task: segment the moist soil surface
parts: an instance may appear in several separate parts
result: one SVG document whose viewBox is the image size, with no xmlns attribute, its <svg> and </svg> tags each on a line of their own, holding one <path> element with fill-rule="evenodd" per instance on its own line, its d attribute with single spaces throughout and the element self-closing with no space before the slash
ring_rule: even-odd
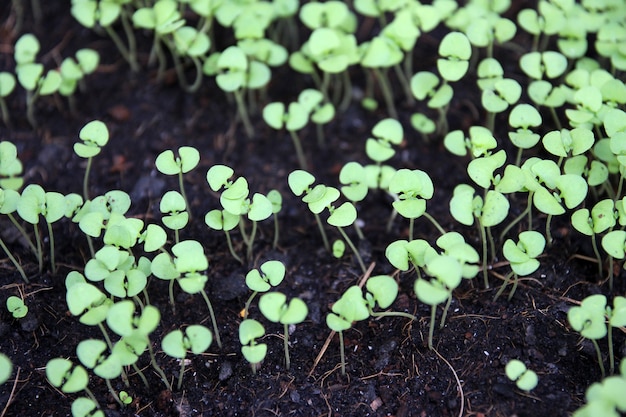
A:
<svg viewBox="0 0 626 417">
<path fill-rule="evenodd" d="M 583 404 L 585 388 L 602 378 L 592 345 L 582 341 L 567 323 L 567 309 L 590 293 L 607 292 L 607 285 L 599 283 L 589 241 L 571 229 L 567 218 L 555 218 L 552 225 L 554 241 L 541 258 L 541 269 L 521 282 L 510 302 L 507 291 L 494 302 L 495 293 L 509 269 L 503 258 L 495 259 L 489 273 L 490 289 L 484 288 L 481 274 L 456 289 L 444 327 L 435 329 L 434 350 L 427 348 L 430 307 L 418 301 L 412 291 L 415 273 L 398 273 L 383 256 L 388 243 L 408 236 L 408 221 L 398 216 L 387 231 L 392 201 L 383 193 L 372 193 L 357 206 L 365 239 L 359 240 L 352 229 L 347 229 L 373 274 L 393 274 L 400 286 L 400 294 L 390 309 L 414 314 L 418 320 L 390 317 L 361 321 L 344 333 L 347 373 L 341 374 L 339 340 L 325 325 L 325 316 L 344 290 L 362 280 L 362 272 L 349 250 L 338 260 L 325 251 L 313 216 L 287 186 L 287 175 L 299 166 L 288 133 L 268 128 L 257 113 L 252 116 L 257 135 L 249 140 L 240 123 L 234 123 L 235 105 L 206 77 L 199 91 L 189 95 L 179 87 L 173 69 L 161 83 L 146 64 L 151 40 L 140 39 L 142 70 L 133 74 L 108 39 L 80 26 L 70 15 L 68 2 L 43 2 L 45 21 L 35 24 L 27 6 L 21 33 L 14 33 L 15 17 L 5 6 L 0 12 L 0 69 L 13 69 L 13 44 L 22 32 L 33 32 L 43 44 L 39 59 L 50 69 L 82 47 L 97 49 L 103 57 L 98 71 L 87 79 L 87 89 L 76 96 L 77 112 L 72 115 L 64 98 L 41 98 L 35 111 L 39 125 L 35 130 L 27 123 L 23 93 L 14 93 L 8 101 L 13 127 L 0 126 L 0 139 L 16 143 L 27 183 L 39 183 L 49 191 L 81 193 L 85 162 L 71 151 L 79 130 L 88 121 L 99 118 L 109 127 L 111 139 L 94 161 L 90 178 L 90 194 L 95 197 L 115 188 L 128 192 L 133 200 L 129 215 L 150 222 L 159 222 L 159 198 L 166 190 L 177 189 L 177 180 L 157 173 L 153 161 L 161 151 L 189 144 L 201 151 L 201 164 L 184 177 L 193 219 L 180 238 L 200 240 L 209 259 L 207 292 L 215 310 L 224 347 L 213 344 L 205 354 L 187 356 L 182 389 L 169 391 L 153 371 L 146 353 L 139 361 L 150 387 L 130 368 L 128 388 L 121 379 L 110 381 L 114 390 L 126 390 L 134 401 L 120 409 L 102 379 L 92 375 L 89 387 L 108 416 L 567 416 Z M 62 393 L 45 380 L 45 364 L 56 356 L 76 360 L 75 348 L 82 339 L 102 337 L 98 329 L 83 325 L 67 311 L 64 278 L 72 270 L 81 271 L 90 256 L 85 237 L 68 219 L 54 225 L 59 271 L 38 273 L 35 257 L 16 239 L 11 245 L 31 279 L 26 285 L 7 258 L 0 263 L 0 301 L 21 293 L 30 310 L 26 318 L 14 320 L 4 308 L 0 309 L 0 348 L 14 363 L 13 377 L 0 388 L 0 406 L 6 416 L 69 416 L 71 402 L 78 395 Z M 279 217 L 280 241 L 273 249 L 274 225 L 271 219 L 260 223 L 253 259 L 242 265 L 230 255 L 223 233 L 208 229 L 203 221 L 204 213 L 219 206 L 219 198 L 206 184 L 205 173 L 213 164 L 226 164 L 248 179 L 253 193 L 278 189 L 285 199 Z M 244 283 L 245 273 L 269 259 L 281 260 L 287 267 L 286 279 L 277 289 L 306 301 L 310 312 L 305 322 L 294 327 L 290 339 L 291 369 L 284 368 L 282 326 L 265 321 L 253 302 L 250 316 L 264 323 L 269 354 L 255 374 L 241 354 L 238 333 L 239 315 L 250 293 Z M 428 202 L 428 211 L 447 230 L 459 230 L 476 249 L 481 248 L 477 230 L 458 225 L 447 212 L 452 187 L 467 180 L 464 160 L 444 150 L 440 136 L 433 135 L 428 142 L 408 126 L 409 116 L 423 105 L 408 105 L 399 99 L 397 103 L 406 138 L 390 165 L 427 171 L 435 185 L 435 197 Z M 338 172 L 347 161 L 369 163 L 363 147 L 373 125 L 386 116 L 384 111 L 369 113 L 355 103 L 326 127 L 326 146 L 318 145 L 314 128 L 301 131 L 310 170 L 320 183 L 338 186 Z M 159 341 L 167 332 L 193 323 L 211 324 L 203 297 L 187 295 L 175 287 L 175 312 L 169 303 L 167 283 L 153 277 L 149 283 L 150 303 L 161 309 L 162 321 L 151 337 L 159 364 L 176 385 L 181 363 L 162 352 Z M 450 129 L 465 129 L 484 120 L 472 75 L 455 84 L 457 95 L 449 110 Z M 271 100 L 293 101 L 300 90 L 313 84 L 284 67 L 275 71 L 269 90 Z M 503 374 L 506 362 L 518 358 L 539 375 L 539 385 L 529 393 L 521 391 Z M 434 69 L 438 31 L 425 36 L 415 58 L 421 69 Z M 424 219 L 416 220 L 415 237 L 434 242 L 438 231 Z M 502 48 L 498 54 L 514 63 L 504 70 L 522 82 L 524 78 L 515 65 L 518 54 Z M 506 120 L 496 119 L 496 137 L 506 150 Z M 513 200 L 511 219 L 525 208 L 526 200 Z M 623 357 L 624 335 L 616 332 L 616 356 Z M 238 253 L 246 253 L 238 231 L 231 235 Z M 623 276 L 617 275 L 614 294 L 624 294 Z M 3 223 L 3 240 L 11 242 L 11 228 Z M 545 217 L 535 216 L 537 231 L 545 228 Z M 363 86 L 362 75 L 355 71 L 355 89 Z M 515 38 L 522 45 L 530 39 Z"/>
</svg>

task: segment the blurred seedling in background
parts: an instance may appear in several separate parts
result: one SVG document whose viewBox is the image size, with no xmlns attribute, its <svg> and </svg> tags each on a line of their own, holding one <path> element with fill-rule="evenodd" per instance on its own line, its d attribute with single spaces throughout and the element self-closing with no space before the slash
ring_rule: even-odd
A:
<svg viewBox="0 0 626 417">
<path fill-rule="evenodd" d="M 50 95 L 56 93 L 62 81 L 60 72 L 54 69 L 48 71 L 44 76 L 44 65 L 34 60 L 40 49 L 40 43 L 35 36 L 31 34 L 23 34 L 15 44 L 14 57 L 16 64 L 15 70 L 19 84 L 26 90 L 27 119 L 33 128 L 37 128 L 37 122 L 35 116 L 35 103 L 40 96 Z"/>
<path fill-rule="evenodd" d="M 85 125 L 79 132 L 79 142 L 75 143 L 73 147 L 74 151 L 79 157 L 87 159 L 87 168 L 86 166 L 83 182 L 83 197 L 86 202 L 89 198 L 89 176 L 93 157 L 99 154 L 102 148 L 108 143 L 109 137 L 109 132 L 106 125 L 102 122 L 98 120 L 93 120 Z"/>
<path fill-rule="evenodd" d="M 9 96 L 14 90 L 16 85 L 16 81 L 15 77 L 12 73 L 4 71 L 0 71 L 0 110 L 4 124 L 8 127 L 11 127 L 10 115 L 5 98 Z"/>
<path fill-rule="evenodd" d="M 6 301 L 6 308 L 12 315 L 15 319 L 19 319 L 23 318 L 27 315 L 29 310 L 23 299 L 23 298 L 15 296 L 9 296 Z"/>
<path fill-rule="evenodd" d="M 530 391 L 536 387 L 538 383 L 538 375 L 533 371 L 528 369 L 524 363 L 517 359 L 513 359 L 506 364 L 505 368 L 505 372 L 507 376 L 511 381 L 515 382 L 518 388 L 524 391 Z"/>
<path fill-rule="evenodd" d="M 4 353 L 0 353 L 0 385 L 1 385 L 8 381 L 12 374 L 13 369 L 13 365 L 10 359 Z"/>
<path fill-rule="evenodd" d="M 267 353 L 267 345 L 263 343 L 258 343 L 257 340 L 265 335 L 265 330 L 262 324 L 253 319 L 245 319 L 240 323 L 238 331 L 239 339 L 242 346 L 241 351 L 245 359 L 250 363 L 252 371 L 256 374 L 256 372 L 265 357 Z"/>
</svg>

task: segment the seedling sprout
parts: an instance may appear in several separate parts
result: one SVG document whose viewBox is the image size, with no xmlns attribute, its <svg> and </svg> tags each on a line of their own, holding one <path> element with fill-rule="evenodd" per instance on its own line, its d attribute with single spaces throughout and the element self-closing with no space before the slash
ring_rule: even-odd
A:
<svg viewBox="0 0 626 417">
<path fill-rule="evenodd" d="M 265 357 L 267 352 L 267 345 L 263 343 L 257 343 L 256 339 L 262 338 L 265 334 L 265 330 L 262 324 L 253 319 L 245 319 L 240 323 L 238 332 L 240 342 L 242 346 L 241 350 L 246 360 L 250 363 L 253 373 L 256 373 L 256 371 Z"/>
<path fill-rule="evenodd" d="M 536 387 L 538 382 L 538 378 L 535 372 L 526 368 L 525 364 L 519 360 L 515 359 L 509 361 L 505 367 L 505 373 L 510 380 L 515 382 L 518 388 L 524 391 L 530 391 Z"/>
<path fill-rule="evenodd" d="M 183 330 L 175 330 L 170 332 L 164 336 L 161 345 L 165 353 L 175 358 L 180 359 L 181 366 L 178 379 L 177 389 L 181 389 L 185 366 L 186 362 L 185 359 L 189 350 L 195 354 L 200 354 L 206 351 L 212 343 L 212 334 L 207 328 L 201 325 L 190 325 Z"/>
<path fill-rule="evenodd" d="M 6 306 L 7 310 L 11 313 L 14 318 L 18 319 L 26 317 L 28 313 L 28 308 L 23 299 L 19 297 L 15 296 L 9 296 L 6 301 Z"/>
</svg>

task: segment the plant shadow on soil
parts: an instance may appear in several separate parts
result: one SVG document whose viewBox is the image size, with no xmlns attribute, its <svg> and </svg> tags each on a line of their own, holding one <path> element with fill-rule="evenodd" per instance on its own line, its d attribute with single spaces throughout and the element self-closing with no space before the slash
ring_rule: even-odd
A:
<svg viewBox="0 0 626 417">
<path fill-rule="evenodd" d="M 0 127 L 0 139 L 15 142 L 25 167 L 25 179 L 57 192 L 81 192 L 84 162 L 70 151 L 80 129 L 88 120 L 103 119 L 111 131 L 111 141 L 94 161 L 90 184 L 92 196 L 117 188 L 132 195 L 131 215 L 158 222 L 158 197 L 177 182 L 155 172 L 154 159 L 160 151 L 188 144 L 200 149 L 201 164 L 185 177 L 194 220 L 182 233 L 184 239 L 199 239 L 210 260 L 208 292 L 214 304 L 224 348 L 212 345 L 206 354 L 188 357 L 182 390 L 169 393 L 144 358 L 140 361 L 151 387 L 146 389 L 137 375 L 130 372 L 130 389 L 120 380 L 112 381 L 115 390 L 128 390 L 134 401 L 124 409 L 118 408 L 102 380 L 92 375 L 89 386 L 108 416 L 388 416 L 458 416 L 513 416 L 567 416 L 582 404 L 586 387 L 601 378 L 593 349 L 568 327 L 566 313 L 569 306 L 589 293 L 607 291 L 592 280 L 597 266 L 573 255 L 592 253 L 587 241 L 556 218 L 554 228 L 555 242 L 542 260 L 542 268 L 521 284 L 510 302 L 506 293 L 494 303 L 495 289 L 483 289 L 479 279 L 465 283 L 455 292 L 446 326 L 435 331 L 435 353 L 426 346 L 430 308 L 415 299 L 411 274 L 399 274 L 400 294 L 391 309 L 410 312 L 420 319 L 385 318 L 360 322 L 345 333 L 348 375 L 342 376 L 339 367 L 339 344 L 336 335 L 318 364 L 313 364 L 330 333 L 324 317 L 343 291 L 360 280 L 360 272 L 349 255 L 338 261 L 324 251 L 313 217 L 286 187 L 286 177 L 298 164 L 287 133 L 271 131 L 256 115 L 256 139 L 246 139 L 241 128 L 230 125 L 235 108 L 209 80 L 196 95 L 182 93 L 172 72 L 164 83 L 157 84 L 151 71 L 132 74 L 106 40 L 79 26 L 70 16 L 67 4 L 44 4 L 49 21 L 35 28 L 27 12 L 23 30 L 31 29 L 42 42 L 46 67 L 53 67 L 57 55 L 68 56 L 81 46 L 100 50 L 104 64 L 88 81 L 88 92 L 78 95 L 79 116 L 69 114 L 64 100 L 41 99 L 36 112 L 41 127 L 32 131 L 23 115 L 24 98 L 14 94 L 9 104 L 14 124 L 13 128 Z M 30 310 L 26 319 L 14 320 L 4 308 L 0 310 L 0 349 L 14 361 L 14 377 L 0 388 L 0 407 L 11 400 L 5 416 L 68 416 L 73 395 L 62 394 L 45 380 L 45 363 L 54 356 L 75 359 L 75 347 L 82 339 L 100 336 L 97 330 L 80 324 L 66 309 L 64 279 L 69 270 L 81 270 L 89 257 L 86 243 L 76 226 L 66 221 L 56 225 L 59 272 L 38 274 L 35 260 L 17 241 L 13 245 L 32 280 L 26 285 L 7 259 L 0 264 L 1 305 L 9 295 L 22 293 Z M 206 169 L 217 163 L 228 164 L 251 182 L 251 190 L 263 192 L 278 188 L 286 199 L 280 216 L 281 238 L 279 248 L 272 250 L 273 223 L 262 222 L 254 261 L 244 267 L 231 258 L 222 234 L 206 229 L 202 215 L 220 204 L 205 182 Z M 279 259 L 287 265 L 287 278 L 279 289 L 308 303 L 309 317 L 290 335 L 292 369 L 285 370 L 280 327 L 266 321 L 268 356 L 255 375 L 241 355 L 237 334 L 240 312 L 248 295 L 243 279 L 248 270 L 269 259 Z M 450 218 L 446 203 L 455 184 L 466 181 L 463 161 L 445 151 L 438 138 L 427 144 L 409 127 L 401 150 L 392 162 L 395 167 L 419 168 L 431 174 L 437 191 L 427 210 L 449 230 L 460 230 L 478 247 L 478 237 L 473 229 L 461 227 Z M 314 131 L 304 130 L 305 148 L 312 171 L 320 182 L 336 186 L 339 168 L 350 159 L 365 163 L 364 143 L 373 124 L 386 116 L 364 112 L 355 104 L 326 129 L 327 149 L 317 148 Z M 395 273 L 384 257 L 384 249 L 392 240 L 407 236 L 408 222 L 396 218 L 390 233 L 385 230 L 391 202 L 382 195 L 372 194 L 358 207 L 367 240 L 358 243 L 367 263 L 375 262 L 375 273 Z M 162 322 L 151 338 L 153 342 L 180 325 L 210 322 L 203 298 L 176 292 L 176 314 L 171 313 L 166 284 L 153 278 L 149 284 L 150 300 L 162 312 Z M 539 385 L 531 393 L 520 392 L 504 374 L 504 364 L 517 357 L 539 374 Z M 468 106 L 475 85 L 467 85 L 468 97 L 450 108 L 451 127 L 464 129 L 477 122 Z M 11 13 L 2 11 L 0 67 L 12 68 Z M 167 375 L 175 381 L 181 366 L 163 353 L 155 342 L 158 360 Z M 277 71 L 278 89 L 291 101 L 300 86 L 285 81 L 294 74 Z M 437 233 L 428 223 L 417 220 L 417 237 L 433 241 Z M 498 287 L 507 268 L 491 273 L 492 287 Z M 624 336 L 617 334 L 618 356 L 624 356 Z M 615 293 L 624 293 L 623 276 L 617 276 Z M 403 122 L 415 110 L 405 105 L 400 111 Z M 250 316 L 262 319 L 255 306 Z M 431 62 L 425 57 L 415 56 L 419 62 Z"/>
</svg>

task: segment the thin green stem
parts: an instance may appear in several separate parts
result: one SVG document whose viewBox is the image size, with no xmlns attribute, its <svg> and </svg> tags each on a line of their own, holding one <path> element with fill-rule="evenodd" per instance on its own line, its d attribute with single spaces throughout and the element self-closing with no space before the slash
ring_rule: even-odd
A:
<svg viewBox="0 0 626 417">
<path fill-rule="evenodd" d="M 323 243 L 325 248 L 329 253 L 331 250 L 327 236 L 322 222 L 318 214 L 314 213 L 315 218 L 318 226 L 318 228 L 322 237 Z"/>
<path fill-rule="evenodd" d="M 414 230 L 414 218 L 410 218 L 409 221 L 409 241 L 411 241 L 413 240 Z"/>
<path fill-rule="evenodd" d="M 257 230 L 257 223 L 256 221 L 252 221 L 252 230 L 250 233 L 249 239 L 247 247 L 247 257 L 248 261 L 252 261 L 253 257 L 253 253 L 254 241 Z"/>
<path fill-rule="evenodd" d="M 342 375 L 346 375 L 345 356 L 345 348 L 344 343 L 343 332 L 339 330 L 338 335 L 339 333 L 340 345 L 340 351 L 341 369 Z"/>
<path fill-rule="evenodd" d="M 431 308 L 431 313 L 429 326 L 428 341 L 428 346 L 431 351 L 433 348 L 433 340 L 434 328 L 434 324 L 436 317 L 436 305 L 432 305 Z"/>
<path fill-rule="evenodd" d="M 590 339 L 593 344 L 596 351 L 598 364 L 601 370 L 602 378 L 604 378 L 606 374 L 605 369 L 602 358 L 602 354 L 600 349 L 596 340 L 592 339 Z"/>
<path fill-rule="evenodd" d="M 306 160 L 300 139 L 296 132 L 292 130 L 289 130 L 289 133 L 292 139 L 293 143 L 295 149 L 299 164 L 302 170 L 306 170 L 308 169 Z"/>
<path fill-rule="evenodd" d="M 451 293 L 450 293 L 443 311 L 440 323 L 440 329 L 442 329 L 444 327 L 447 315 L 447 313 L 451 304 L 452 298 L 452 297 Z"/>
<path fill-rule="evenodd" d="M 39 273 L 43 271 L 43 259 L 42 242 L 41 237 L 38 226 L 37 224 L 34 224 L 33 227 L 36 240 L 37 252 L 37 256 L 39 269 Z"/>
<path fill-rule="evenodd" d="M 372 68 L 373 72 L 379 83 L 390 117 L 396 119 L 398 118 L 398 114 L 396 110 L 390 85 L 386 76 L 379 68 Z"/>
<path fill-rule="evenodd" d="M 188 213 L 189 219 L 190 221 L 192 217 L 191 208 L 185 190 L 183 176 L 182 170 L 178 173 L 178 177 L 179 187 L 181 191 L 181 194 L 184 200 L 187 211 Z"/>
<path fill-rule="evenodd" d="M 337 226 L 337 228 L 344 239 L 355 255 L 358 261 L 363 273 L 365 273 L 367 270 L 362 258 L 360 255 L 358 250 L 349 237 L 343 230 L 341 227 Z"/>
<path fill-rule="evenodd" d="M 279 228 L 278 217 L 278 213 L 273 213 L 274 221 L 274 232 L 273 247 L 274 251 L 278 246 L 279 238 Z"/>
<path fill-rule="evenodd" d="M 528 197 L 526 209 L 521 213 L 511 222 L 510 222 L 500 234 L 499 236 L 499 240 L 502 241 L 510 229 L 518 223 L 530 212 L 532 204 L 532 198 Z"/>
<path fill-rule="evenodd" d="M 407 318 L 411 320 L 416 320 L 416 317 L 410 314 L 411 313 L 401 312 L 391 311 L 379 312 L 375 312 L 370 310 L 370 315 L 373 317 L 402 317 Z"/>
<path fill-rule="evenodd" d="M 19 272 L 23 279 L 26 283 L 29 283 L 29 280 L 23 269 L 17 260 L 10 251 L 9 249 L 1 238 L 0 239 L 0 247 L 2 248 L 9 258 Z"/>
<path fill-rule="evenodd" d="M 614 353 L 612 335 L 612 330 L 613 326 L 609 323 L 607 333 L 608 344 L 609 366 L 609 374 L 612 375 L 614 374 L 615 364 Z"/>
<path fill-rule="evenodd" d="M 136 57 L 130 55 L 129 49 L 128 49 L 119 36 L 110 26 L 103 27 L 107 33 L 111 38 L 122 56 L 129 64 L 133 72 L 139 72 L 139 66 L 136 61 Z"/>
<path fill-rule="evenodd" d="M 512 271 L 508 274 L 506 275 L 502 284 L 499 289 L 495 295 L 493 299 L 494 302 L 498 299 L 505 289 L 508 284 L 509 284 L 511 276 L 513 276 L 514 272 Z"/>
<path fill-rule="evenodd" d="M 227 244 L 230 252 L 233 257 L 242 264 L 243 264 L 243 260 L 238 256 L 233 247 L 232 242 L 231 236 L 229 231 L 225 231 L 226 238 L 227 240 Z"/>
<path fill-rule="evenodd" d="M 5 124 L 8 128 L 12 127 L 10 119 L 10 114 L 7 107 L 6 102 L 3 97 L 0 97 L 0 110 L 2 114 L 2 118 Z"/>
<path fill-rule="evenodd" d="M 602 265 L 603 267 L 603 265 L 601 256 L 597 246 L 597 242 L 595 233 L 593 233 L 591 237 L 592 248 L 594 253 L 595 254 L 598 265 L 598 275 L 600 279 L 602 279 L 603 271 Z"/>
<path fill-rule="evenodd" d="M 146 388 L 149 388 L 149 384 L 145 376 L 141 370 L 137 365 L 138 364 L 134 363 L 132 364 L 133 368 L 140 377 Z"/>
<path fill-rule="evenodd" d="M 243 99 L 243 96 L 240 90 L 235 90 L 233 93 L 235 97 L 237 105 L 239 115 L 244 126 L 248 138 L 253 138 L 255 133 L 252 125 L 250 121 L 246 106 Z"/>
<path fill-rule="evenodd" d="M 222 345 L 219 330 L 216 320 L 214 311 L 211 303 L 206 293 L 203 288 L 200 292 L 201 292 L 202 296 L 204 299 L 209 311 L 214 331 L 216 342 L 221 349 Z"/>
<path fill-rule="evenodd" d="M 120 400 L 118 395 L 111 385 L 110 379 L 106 378 L 104 378 L 109 391 L 114 399 L 120 406 L 120 407 L 124 407 L 124 405 L 121 400 Z"/>
<path fill-rule="evenodd" d="M 249 313 L 249 309 L 250 305 L 254 298 L 258 295 L 258 291 L 254 291 L 250 296 L 246 302 L 244 308 L 243 319 L 245 319 L 247 318 Z"/>
<path fill-rule="evenodd" d="M 185 358 L 183 358 L 179 361 L 181 362 L 181 367 L 179 373 L 178 381 L 177 386 L 177 390 L 180 390 L 182 386 L 183 377 L 185 368 Z"/>
<path fill-rule="evenodd" d="M 514 274 L 514 278 L 513 285 L 510 292 L 508 298 L 508 300 L 509 302 L 512 298 L 518 286 L 519 282 L 519 276 L 516 274 Z"/>
<path fill-rule="evenodd" d="M 445 229 L 437 222 L 435 218 L 430 215 L 429 213 L 425 212 L 424 211 L 423 216 L 430 221 L 433 225 L 442 235 L 446 233 Z"/>
<path fill-rule="evenodd" d="M 289 338 L 288 324 L 284 324 L 284 351 L 286 363 L 286 369 L 289 370 L 290 368 L 290 363 L 289 346 L 288 342 Z"/>
<path fill-rule="evenodd" d="M 547 245 L 551 247 L 553 240 L 551 233 L 551 222 L 553 215 L 549 214 L 546 219 L 546 224 L 545 228 L 546 238 Z"/>
<path fill-rule="evenodd" d="M 48 231 L 49 242 L 50 248 L 50 259 L 51 269 L 52 273 L 56 273 L 55 252 L 55 244 L 54 235 L 52 227 L 52 223 L 46 222 Z"/>
<path fill-rule="evenodd" d="M 412 106 L 415 102 L 411 89 L 410 83 L 402 69 L 399 64 L 393 65 L 393 67 L 397 77 L 402 87 L 406 97 L 407 103 Z"/>
<path fill-rule="evenodd" d="M 170 280 L 168 288 L 169 300 L 172 307 L 172 312 L 175 316 L 176 311 L 175 308 L 175 303 L 173 291 L 174 285 L 174 279 L 173 279 L 171 280 Z"/>
<path fill-rule="evenodd" d="M 555 123 L 556 130 L 560 130 L 559 131 L 562 129 L 562 125 L 554 107 L 549 106 L 548 108 L 551 115 L 554 123 Z"/>
<path fill-rule="evenodd" d="M 485 229 L 482 223 L 478 222 L 478 226 L 481 239 L 482 247 L 482 267 L 483 277 L 485 288 L 489 289 L 488 272 L 487 260 L 488 252 L 487 241 Z"/>
<path fill-rule="evenodd" d="M 85 201 L 89 201 L 88 185 L 89 177 L 92 164 L 92 157 L 88 157 L 90 158 L 87 158 L 87 164 L 84 175 L 83 182 L 83 197 Z"/>
<path fill-rule="evenodd" d="M 152 349 L 152 344 L 149 339 L 148 342 L 148 347 L 149 353 L 151 360 L 151 364 L 153 368 L 157 373 L 162 381 L 165 385 L 168 390 L 171 391 L 172 387 L 165 374 L 161 367 L 158 364 L 155 357 L 153 347 Z"/>
</svg>

